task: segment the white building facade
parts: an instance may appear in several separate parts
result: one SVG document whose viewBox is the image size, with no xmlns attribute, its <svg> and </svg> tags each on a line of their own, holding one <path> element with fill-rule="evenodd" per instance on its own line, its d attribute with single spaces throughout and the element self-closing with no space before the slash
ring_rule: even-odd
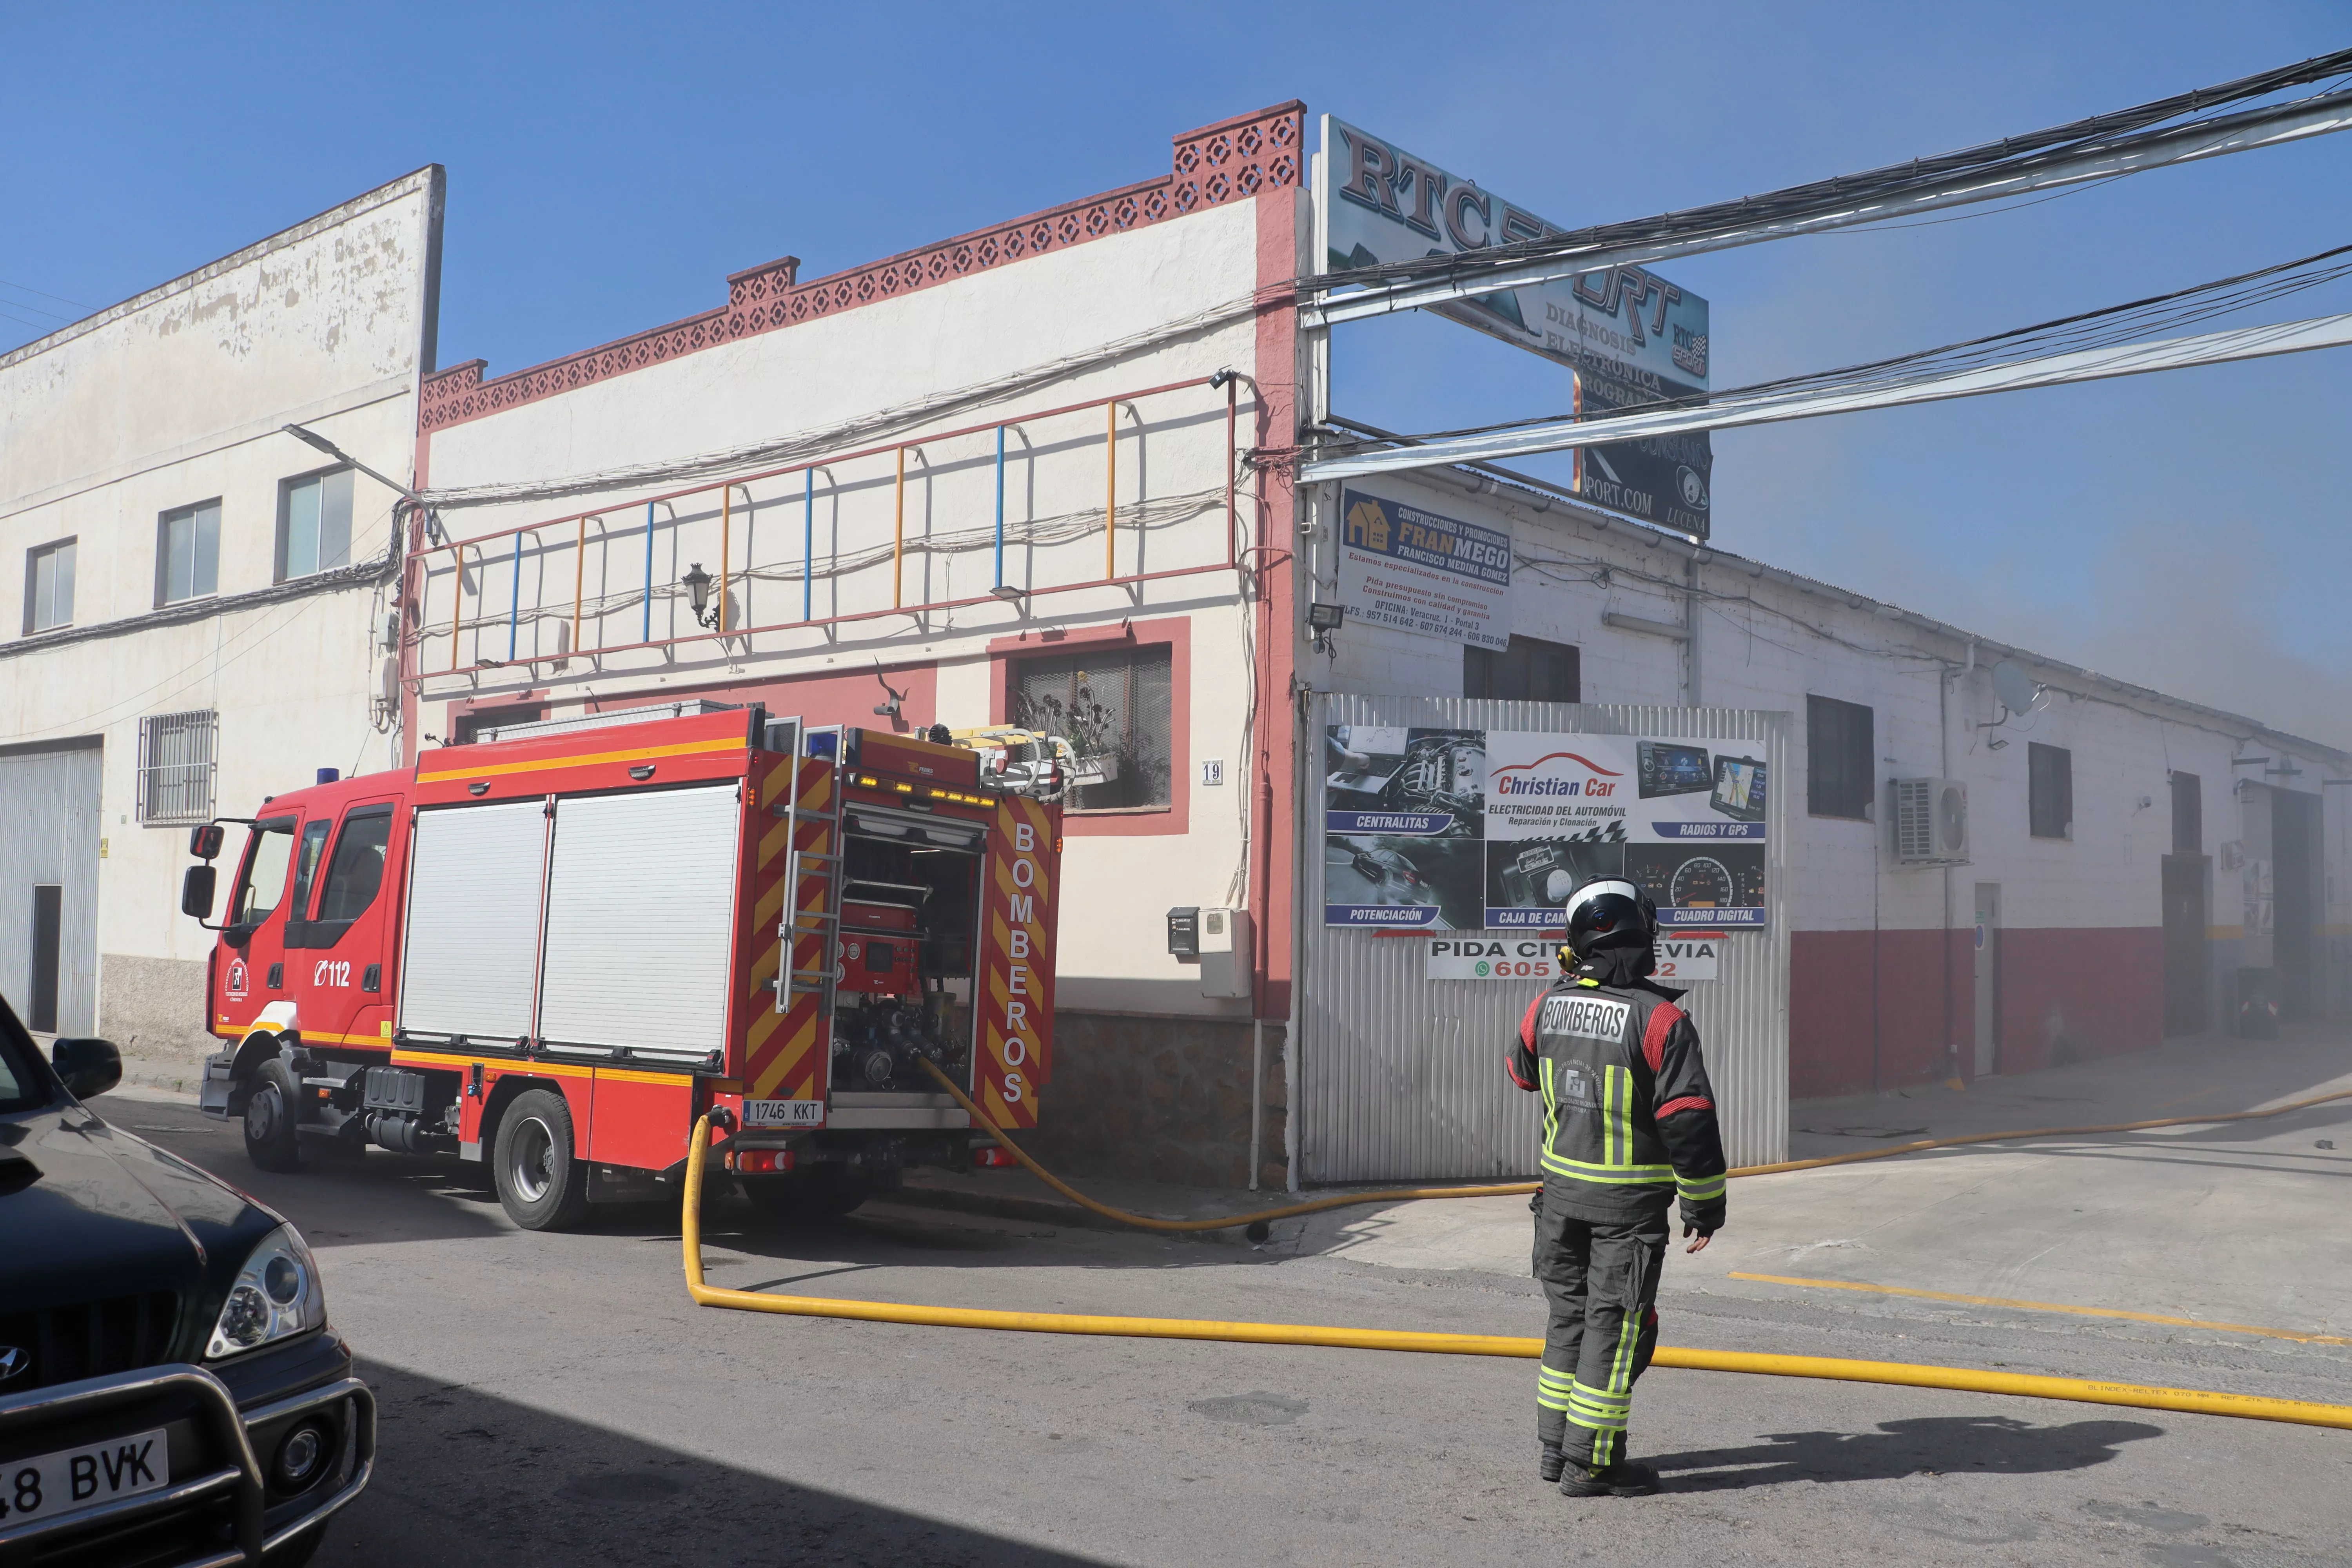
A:
<svg viewBox="0 0 2352 1568">
<path fill-rule="evenodd" d="M 1042 1145 L 1070 1167 L 1220 1182 L 1339 1171 L 1299 1147 L 1284 1106 L 1316 1073 L 1282 1054 L 1297 1006 L 1337 1006 L 1294 962 L 1322 908 L 1321 739 L 1304 727 L 1307 692 L 1561 704 L 1633 704 L 1787 714 L 1784 775 L 1787 1088 L 1800 1097 L 2032 1068 L 2233 1025 L 2241 989 L 2291 1018 L 2346 1009 L 2342 752 L 2057 663 L 1488 474 L 1446 469 L 1349 487 L 1509 534 L 1508 652 L 1350 623 L 1318 647 L 1307 606 L 1339 601 L 1337 486 L 1301 495 L 1287 478 L 1327 405 L 1289 280 L 1315 269 L 1304 107 L 1290 103 L 1176 137 L 1164 175 L 829 278 L 802 281 L 791 258 L 732 276 L 725 306 L 568 359 L 493 378 L 470 362 L 425 381 L 416 460 L 444 532 L 413 532 L 402 671 L 412 731 L 458 741 L 486 724 L 696 698 L 903 729 L 1035 720 L 1117 761 L 1118 779 L 1078 792 L 1068 816 L 1055 1079 L 1046 1089 Z M 1166 912 L 1193 906 L 1246 911 L 1250 995 L 1218 996 L 1167 950 Z M 1966 796 L 1967 842 L 1924 859 L 1897 840 L 1896 780 L 1956 783 Z M 1448 1017 L 1380 1014 L 1350 1022 L 1398 1050 L 1486 1052 L 1499 1041 L 1446 1043 Z M 2011 715 L 1993 687 L 2000 664 L 2039 694 Z M 1416 1067 L 1391 1088 L 1454 1081 Z M 1486 1174 L 1466 1163 L 1383 1174 Z"/>
<path fill-rule="evenodd" d="M 492 377 L 479 360 L 434 370 L 440 175 L 428 170 L 0 361 L 10 463 L 0 546 L 26 565 L 25 631 L 0 643 L 0 984 L 11 992 L 54 950 L 56 1024 L 194 1061 L 207 934 L 175 912 L 183 820 L 241 816 L 323 768 L 375 770 L 505 722 L 700 700 L 908 731 L 1025 721 L 1071 737 L 1108 776 L 1074 792 L 1066 821 L 1055 1060 L 1036 1144 L 1062 1168 L 1199 1182 L 1487 1174 L 1508 1160 L 1517 1101 L 1481 1102 L 1490 1136 L 1475 1159 L 1439 1134 L 1498 1080 L 1497 1048 L 1415 975 L 1408 1006 L 1316 989 L 1327 871 L 1316 695 L 1504 703 L 1531 729 L 1590 730 L 1609 711 L 1710 712 L 1778 738 L 1772 984 L 1698 984 L 1692 1008 L 1774 1007 L 1772 1081 L 1801 1098 L 2032 1068 L 2239 1025 L 2241 994 L 2291 1019 L 2347 1011 L 2345 752 L 2046 659 L 1601 510 L 1530 480 L 1445 468 L 1345 488 L 1508 536 L 1506 649 L 1349 622 L 1317 639 L 1309 606 L 1340 603 L 1341 488 L 1293 486 L 1297 456 L 1328 435 L 1325 357 L 1300 326 L 1294 279 L 1317 270 L 1304 106 L 1291 102 L 1174 137 L 1168 169 L 1140 183 L 818 279 L 787 258 L 733 275 L 719 308 L 549 363 Z M 1337 1082 L 1408 1103 L 1433 1131 L 1409 1158 L 1332 1160 L 1292 1100 Z M 1171 952 L 1168 911 L 1232 910 L 1242 985 Z M 430 511 L 394 516 L 393 493 L 275 432 L 292 420 L 426 493 Z M 1966 818 L 1922 852 L 1897 805 L 1906 781 Z M 215 747 L 201 772 L 156 739 L 174 715 L 205 715 Z M 1292 1043 L 1364 1055 L 1370 1070 L 1321 1076 Z"/>
<path fill-rule="evenodd" d="M 430 166 L 0 357 L 0 580 L 24 597 L 0 626 L 0 987 L 36 1029 L 114 1037 L 133 1077 L 191 1081 L 206 1049 L 202 997 L 211 935 L 178 911 L 188 824 L 247 813 L 267 794 L 314 779 L 318 768 L 373 772 L 401 761 L 400 707 L 384 675 L 397 557 L 393 491 L 280 428 L 296 422 L 378 471 L 404 479 L 413 456 L 420 379 L 433 369 L 443 196 L 442 170 Z"/>
</svg>

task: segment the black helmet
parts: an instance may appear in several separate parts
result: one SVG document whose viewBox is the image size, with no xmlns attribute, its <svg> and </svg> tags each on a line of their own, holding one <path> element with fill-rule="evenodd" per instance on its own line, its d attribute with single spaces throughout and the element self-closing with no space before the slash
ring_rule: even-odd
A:
<svg viewBox="0 0 2352 1568">
<path fill-rule="evenodd" d="M 1571 896 L 1565 910 L 1569 947 L 1575 959 L 1584 959 L 1598 952 L 1615 950 L 1644 950 L 1654 948 L 1659 929 L 1654 902 L 1633 883 L 1621 878 L 1602 878 L 1586 883 Z"/>
</svg>

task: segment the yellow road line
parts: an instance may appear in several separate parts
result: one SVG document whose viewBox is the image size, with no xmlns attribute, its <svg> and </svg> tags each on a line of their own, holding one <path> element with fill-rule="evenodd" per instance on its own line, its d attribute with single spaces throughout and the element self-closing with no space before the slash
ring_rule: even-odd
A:
<svg viewBox="0 0 2352 1568">
<path fill-rule="evenodd" d="M 2352 1337 L 2311 1334 L 2270 1328 L 2126 1310 L 2008 1299 L 1838 1280 L 1777 1276 L 1734 1271 L 1727 1277 L 1735 1279 L 1846 1290 L 1965 1304 L 2106 1318 L 2254 1335 L 2302 1342 L 2338 1345 L 2352 1344 Z"/>
</svg>

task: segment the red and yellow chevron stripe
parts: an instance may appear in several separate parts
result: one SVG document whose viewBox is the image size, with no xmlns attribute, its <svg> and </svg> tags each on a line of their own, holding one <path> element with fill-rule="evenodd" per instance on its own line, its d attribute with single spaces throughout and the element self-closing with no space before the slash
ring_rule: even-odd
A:
<svg viewBox="0 0 2352 1568">
<path fill-rule="evenodd" d="M 817 994 L 791 992 L 791 971 L 816 972 L 836 961 L 824 926 L 800 919 L 824 913 L 835 872 L 832 861 L 808 862 L 797 888 L 787 888 L 793 847 L 816 854 L 838 853 L 835 828 L 827 823 L 776 817 L 772 807 L 789 799 L 794 765 L 800 773 L 799 803 L 803 811 L 831 812 L 837 778 L 829 758 L 803 757 L 774 768 L 760 784 L 759 817 L 762 826 L 753 870 L 752 957 L 745 981 L 751 1003 L 745 1036 L 747 1099 L 822 1100 L 831 1054 Z M 788 964 L 782 931 L 788 897 L 799 931 Z M 765 984 L 772 975 L 780 990 L 772 993 Z M 783 1011 L 775 1006 L 779 993 L 787 1004 Z"/>
<path fill-rule="evenodd" d="M 1025 796 L 1003 797 L 991 834 L 988 874 L 983 890 L 979 1050 L 973 1091 L 976 1101 L 1000 1126 L 1030 1128 L 1037 1123 L 1040 1088 L 1049 1076 L 1053 1012 L 1055 919 L 1060 844 L 1060 811 Z"/>
</svg>

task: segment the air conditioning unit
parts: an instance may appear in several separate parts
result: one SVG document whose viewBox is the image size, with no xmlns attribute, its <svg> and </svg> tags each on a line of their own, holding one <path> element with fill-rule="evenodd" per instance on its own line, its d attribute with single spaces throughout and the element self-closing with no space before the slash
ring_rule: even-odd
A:
<svg viewBox="0 0 2352 1568">
<path fill-rule="evenodd" d="M 1963 781 L 1936 778 L 1895 779 L 1894 832 L 1895 857 L 1899 863 L 1916 865 L 1964 864 L 1970 860 L 1967 786 Z"/>
</svg>

